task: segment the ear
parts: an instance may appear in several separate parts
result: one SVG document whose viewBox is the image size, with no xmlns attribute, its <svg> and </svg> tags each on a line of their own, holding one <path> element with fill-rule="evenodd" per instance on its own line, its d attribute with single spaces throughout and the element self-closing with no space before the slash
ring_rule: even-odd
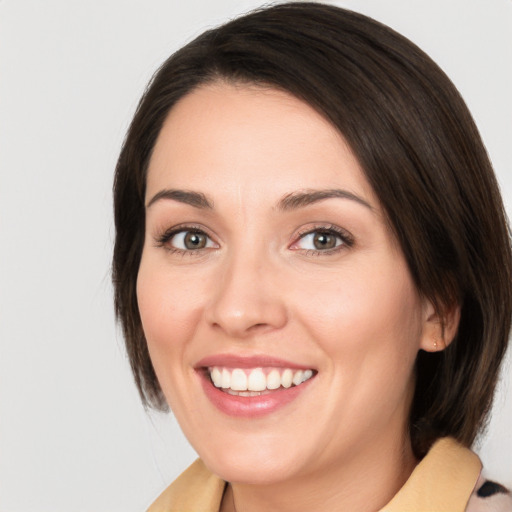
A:
<svg viewBox="0 0 512 512">
<path fill-rule="evenodd" d="M 457 332 L 460 319 L 460 305 L 455 303 L 451 306 L 444 308 L 442 312 L 437 311 L 433 304 L 425 298 L 423 330 L 420 344 L 420 348 L 428 352 L 436 352 L 444 350 L 453 340 Z"/>
</svg>

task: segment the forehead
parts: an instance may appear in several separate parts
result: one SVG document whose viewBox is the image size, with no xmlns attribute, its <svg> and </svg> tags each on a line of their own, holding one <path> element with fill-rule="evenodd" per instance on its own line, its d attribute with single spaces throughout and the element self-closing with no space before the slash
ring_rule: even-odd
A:
<svg viewBox="0 0 512 512">
<path fill-rule="evenodd" d="M 257 188 L 265 197 L 288 193 L 301 188 L 344 188 L 373 198 L 373 193 L 357 160 L 343 137 L 334 126 L 309 105 L 289 93 L 268 87 L 231 84 L 221 82 L 199 87 L 180 100 L 171 110 L 165 121 L 156 143 L 149 166 L 147 189 L 147 196 L 158 192 L 158 188 L 169 187 L 188 189 L 237 189 L 239 194 L 254 195 Z"/>
</svg>

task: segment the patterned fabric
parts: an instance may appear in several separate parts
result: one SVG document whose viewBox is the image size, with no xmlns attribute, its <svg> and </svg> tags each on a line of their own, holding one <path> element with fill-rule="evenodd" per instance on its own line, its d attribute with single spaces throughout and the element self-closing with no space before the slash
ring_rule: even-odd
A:
<svg viewBox="0 0 512 512">
<path fill-rule="evenodd" d="M 466 512 L 512 512 L 512 495 L 510 491 L 502 485 L 492 481 L 488 480 L 481 476 L 478 481 L 472 494 L 467 507 Z"/>
</svg>

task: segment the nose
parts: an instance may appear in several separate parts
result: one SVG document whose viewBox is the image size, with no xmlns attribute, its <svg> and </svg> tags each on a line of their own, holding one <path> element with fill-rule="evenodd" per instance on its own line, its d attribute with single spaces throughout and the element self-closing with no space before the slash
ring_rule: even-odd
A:
<svg viewBox="0 0 512 512">
<path fill-rule="evenodd" d="M 228 259 L 218 271 L 215 281 L 216 288 L 206 313 L 208 322 L 213 328 L 221 330 L 230 337 L 240 339 L 282 328 L 287 323 L 287 310 L 280 289 L 278 270 L 262 257 L 258 257 L 254 254 L 249 255 L 245 253 Z"/>
</svg>

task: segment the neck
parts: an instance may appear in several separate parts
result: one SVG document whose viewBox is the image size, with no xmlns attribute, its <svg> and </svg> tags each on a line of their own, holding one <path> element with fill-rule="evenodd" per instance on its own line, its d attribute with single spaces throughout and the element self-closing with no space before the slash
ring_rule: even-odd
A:
<svg viewBox="0 0 512 512">
<path fill-rule="evenodd" d="M 222 504 L 221 512 L 254 512 L 264 510 L 271 512 L 309 512 L 316 510 L 363 512 L 376 512 L 386 505 L 408 479 L 417 462 L 413 454 L 409 437 L 404 441 L 386 444 L 379 438 L 378 444 L 366 446 L 342 464 L 336 464 L 317 472 L 313 471 L 290 480 L 262 485 L 256 485 L 237 483 L 228 485 Z"/>
</svg>

